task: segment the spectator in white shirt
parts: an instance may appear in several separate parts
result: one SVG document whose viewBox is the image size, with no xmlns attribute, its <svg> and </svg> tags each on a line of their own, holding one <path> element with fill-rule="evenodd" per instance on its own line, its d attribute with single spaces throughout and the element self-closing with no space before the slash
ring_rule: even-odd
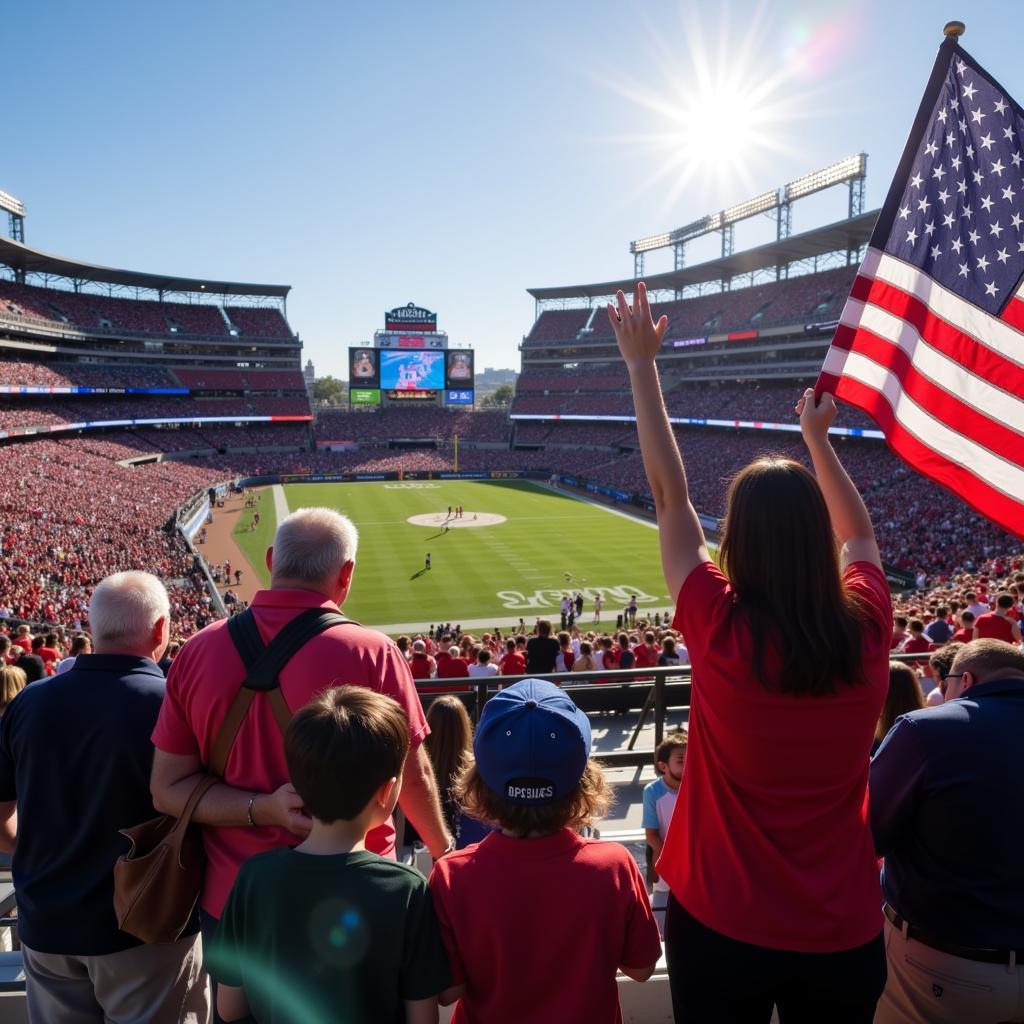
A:
<svg viewBox="0 0 1024 1024">
<path fill-rule="evenodd" d="M 486 677 L 498 675 L 498 667 L 491 662 L 491 652 L 486 648 L 481 648 L 478 653 L 476 661 L 468 666 L 468 672 L 470 677 Z"/>
</svg>

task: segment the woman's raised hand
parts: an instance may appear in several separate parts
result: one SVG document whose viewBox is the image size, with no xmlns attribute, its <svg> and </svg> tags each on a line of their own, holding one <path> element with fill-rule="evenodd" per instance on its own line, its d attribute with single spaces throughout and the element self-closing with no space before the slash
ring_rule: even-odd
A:
<svg viewBox="0 0 1024 1024">
<path fill-rule="evenodd" d="M 795 410 L 800 419 L 801 431 L 805 442 L 826 439 L 829 429 L 838 413 L 833 395 L 824 392 L 816 404 L 814 390 L 808 388 L 798 401 Z"/>
<path fill-rule="evenodd" d="M 617 292 L 615 304 L 609 303 L 607 310 L 620 352 L 627 365 L 653 360 L 660 349 L 668 323 L 667 316 L 662 315 L 657 324 L 653 323 L 645 282 L 639 282 L 634 295 L 634 305 L 629 305 L 622 290 Z"/>
</svg>

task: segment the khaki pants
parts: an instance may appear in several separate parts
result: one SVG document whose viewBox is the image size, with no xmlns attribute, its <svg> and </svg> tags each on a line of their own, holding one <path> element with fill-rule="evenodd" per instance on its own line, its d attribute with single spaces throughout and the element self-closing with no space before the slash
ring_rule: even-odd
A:
<svg viewBox="0 0 1024 1024">
<path fill-rule="evenodd" d="M 1001 1024 L 1005 1022 L 1024 1022 L 1024 965 L 990 964 L 955 957 L 905 937 L 904 933 L 885 920 L 885 937 L 889 978 L 877 1007 L 875 1024 L 908 1024 L 912 1022 L 931 1024 Z"/>
<path fill-rule="evenodd" d="M 196 934 L 170 944 L 142 945 L 125 951 L 99 956 L 70 956 L 37 952 L 22 946 L 26 980 L 27 1011 L 30 1024 L 207 1024 L 210 1014 L 209 981 L 202 964 L 201 938 Z"/>
</svg>

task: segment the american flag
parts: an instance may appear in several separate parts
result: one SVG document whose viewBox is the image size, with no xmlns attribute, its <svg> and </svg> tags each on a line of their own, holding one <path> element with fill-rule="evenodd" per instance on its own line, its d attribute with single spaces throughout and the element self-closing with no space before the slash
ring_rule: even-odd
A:
<svg viewBox="0 0 1024 1024">
<path fill-rule="evenodd" d="M 1024 110 L 950 37 L 941 47 L 902 160 L 878 220 L 816 386 L 869 413 L 881 427 L 891 448 L 916 470 L 951 489 L 985 515 L 1016 535 L 1024 534 L 1024 230 Z"/>
</svg>

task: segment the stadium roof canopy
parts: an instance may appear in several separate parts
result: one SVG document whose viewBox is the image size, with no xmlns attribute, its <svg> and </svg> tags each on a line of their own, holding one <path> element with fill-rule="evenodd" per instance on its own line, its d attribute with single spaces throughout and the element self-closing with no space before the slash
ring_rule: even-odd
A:
<svg viewBox="0 0 1024 1024">
<path fill-rule="evenodd" d="M 131 288 L 147 289 L 162 292 L 189 293 L 202 293 L 216 295 L 264 296 L 285 299 L 292 286 L 242 283 L 179 277 L 117 269 L 95 265 L 52 255 L 26 246 L 7 237 L 0 237 L 0 263 L 28 274 L 40 274 Z"/>
<path fill-rule="evenodd" d="M 763 245 L 689 267 L 658 274 L 645 275 L 644 279 L 651 292 L 666 289 L 678 290 L 688 286 L 726 279 L 841 251 L 857 250 L 869 240 L 879 211 L 875 210 L 861 215 Z M 636 283 L 637 278 L 630 277 L 619 280 L 572 286 L 526 289 L 535 300 L 599 297 L 611 295 L 620 289 L 631 291 Z"/>
</svg>

